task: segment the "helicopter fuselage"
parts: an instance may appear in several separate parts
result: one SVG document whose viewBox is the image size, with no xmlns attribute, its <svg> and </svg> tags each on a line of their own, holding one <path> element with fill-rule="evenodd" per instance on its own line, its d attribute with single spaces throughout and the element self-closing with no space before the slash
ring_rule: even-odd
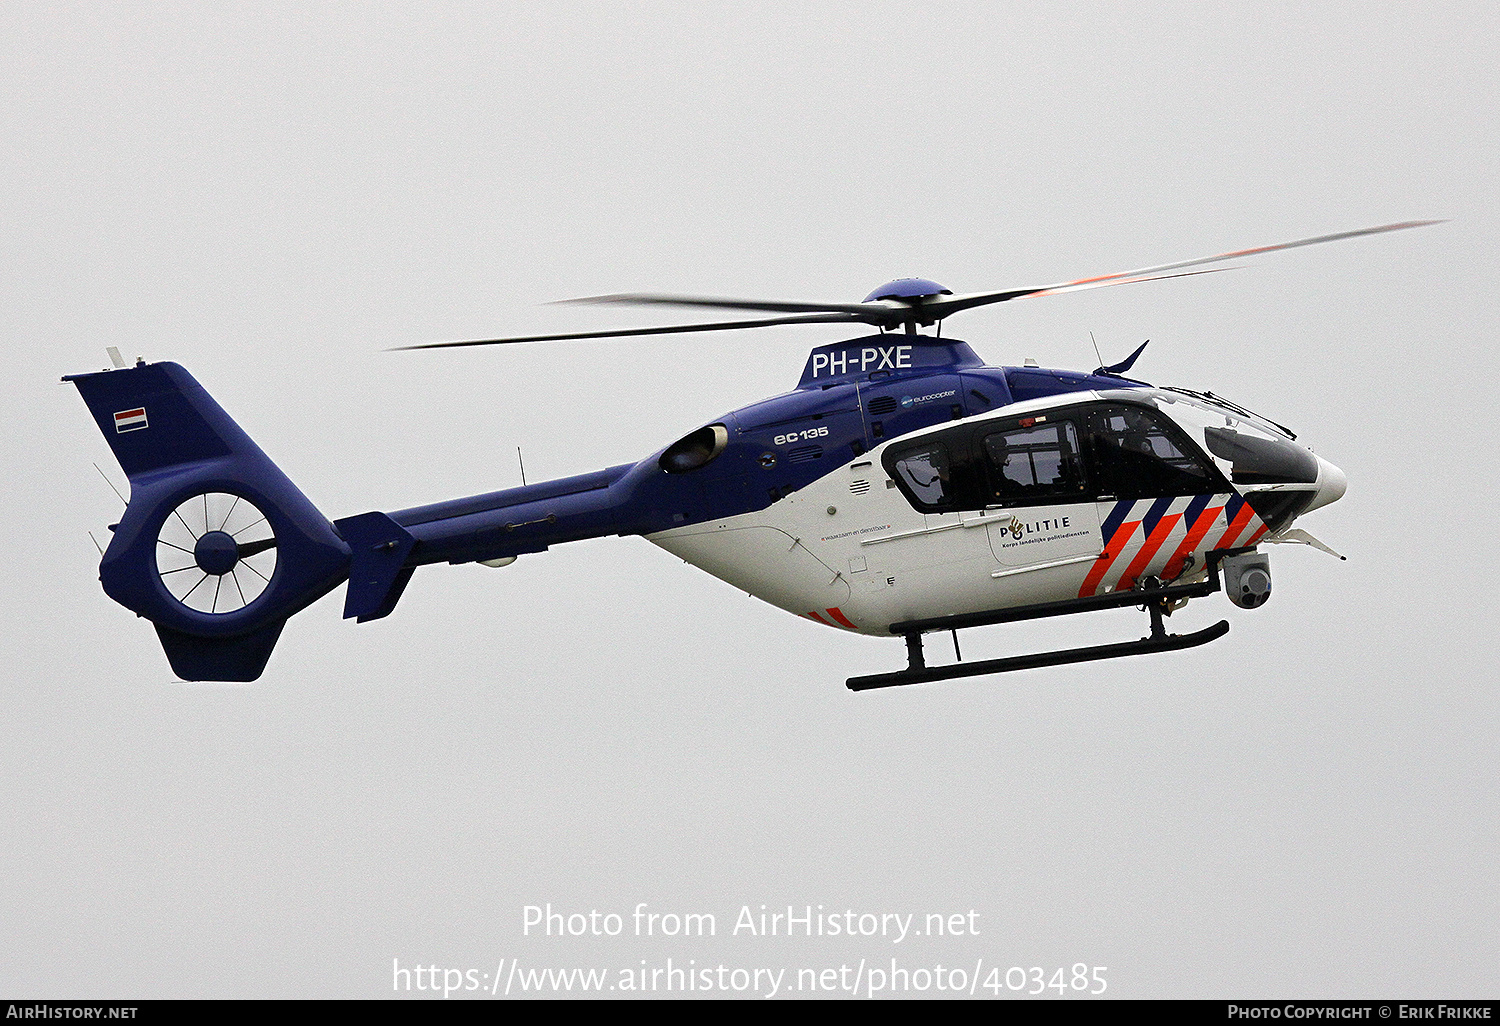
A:
<svg viewBox="0 0 1500 1026">
<path fill-rule="evenodd" d="M 404 566 L 442 561 L 503 563 L 563 542 L 609 534 L 636 534 L 758 598 L 831 627 L 889 636 L 892 623 L 1126 591 L 1144 580 L 1187 581 L 1203 576 L 1208 551 L 1251 547 L 1269 532 L 1285 529 L 1295 516 L 1342 494 L 1342 475 L 1275 426 L 1223 401 L 1159 389 L 1115 375 L 1038 368 L 986 366 L 964 342 L 886 333 L 813 349 L 796 390 L 732 412 L 634 465 L 388 514 L 413 539 Z"/>
<path fill-rule="evenodd" d="M 110 346 L 113 370 L 64 377 L 75 384 L 130 482 L 131 498 L 100 559 L 100 586 L 116 601 L 153 623 L 174 670 L 188 680 L 257 680 L 288 618 L 347 580 L 344 616 L 362 622 L 390 615 L 419 566 L 443 562 L 499 567 L 557 544 L 608 535 L 638 535 L 769 603 L 833 628 L 907 639 L 908 668 L 847 681 L 856 690 L 1198 647 L 1224 635 L 1228 621 L 1185 635 L 1168 635 L 1161 619 L 1184 602 L 1222 589 L 1241 608 L 1256 608 L 1270 595 L 1270 568 L 1260 541 L 1327 546 L 1292 525 L 1298 516 L 1343 496 L 1344 474 L 1297 442 L 1293 433 L 1211 393 L 1153 386 L 1123 376 L 1145 349 L 1090 373 L 1036 367 L 989 367 L 962 341 L 941 338 L 941 322 L 951 314 L 997 303 L 1200 274 L 1229 259 L 1434 224 L 1409 220 L 1043 286 L 957 294 L 928 279 L 897 278 L 857 303 L 816 303 L 637 293 L 590 297 L 582 302 L 736 311 L 735 320 L 420 344 L 398 348 L 427 349 L 627 337 L 793 325 L 864 324 L 879 332 L 814 348 L 794 390 L 726 414 L 637 463 L 388 513 L 373 511 L 329 522 L 185 369 L 169 362 L 131 366 Z M 1140 604 L 1152 618 L 1150 638 L 936 668 L 925 666 L 921 636 L 961 628 Z"/>
</svg>

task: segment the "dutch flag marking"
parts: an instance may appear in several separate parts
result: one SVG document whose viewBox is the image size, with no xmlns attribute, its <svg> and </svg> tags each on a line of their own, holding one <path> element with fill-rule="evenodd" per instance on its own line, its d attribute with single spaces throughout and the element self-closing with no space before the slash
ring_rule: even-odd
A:
<svg viewBox="0 0 1500 1026">
<path fill-rule="evenodd" d="M 147 428 L 148 424 L 146 411 L 143 407 L 114 413 L 113 417 L 117 434 Z"/>
</svg>

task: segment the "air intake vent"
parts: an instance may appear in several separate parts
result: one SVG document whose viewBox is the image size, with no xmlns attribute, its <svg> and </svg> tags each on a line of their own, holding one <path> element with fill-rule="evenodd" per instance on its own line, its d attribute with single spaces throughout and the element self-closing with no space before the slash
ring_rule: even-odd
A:
<svg viewBox="0 0 1500 1026">
<path fill-rule="evenodd" d="M 807 462 L 821 458 L 823 454 L 823 448 L 819 444 L 794 448 L 787 451 L 786 458 L 789 463 L 800 463 Z"/>
<path fill-rule="evenodd" d="M 870 481 L 862 479 L 858 479 L 850 482 L 850 490 L 852 494 L 861 495 L 869 491 L 870 487 Z"/>
<path fill-rule="evenodd" d="M 891 396 L 880 396 L 870 400 L 867 405 L 867 412 L 871 415 L 884 415 L 894 411 L 898 408 L 898 400 Z"/>
</svg>

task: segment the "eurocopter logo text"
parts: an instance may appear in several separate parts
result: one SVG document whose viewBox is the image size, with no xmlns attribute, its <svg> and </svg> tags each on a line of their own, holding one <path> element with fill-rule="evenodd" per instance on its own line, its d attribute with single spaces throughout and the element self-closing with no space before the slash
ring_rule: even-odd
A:
<svg viewBox="0 0 1500 1026">
<path fill-rule="evenodd" d="M 908 407 L 955 396 L 957 390 L 948 390 L 948 391 L 926 395 L 914 398 L 908 396 L 901 399 L 900 403 L 902 407 Z"/>
<path fill-rule="evenodd" d="M 812 357 L 812 376 L 816 378 L 823 375 L 837 376 L 853 372 L 863 372 L 867 370 L 896 369 L 910 369 L 911 348 L 909 344 L 889 347 L 863 347 L 857 352 L 852 349 L 829 352 L 815 352 Z"/>
</svg>

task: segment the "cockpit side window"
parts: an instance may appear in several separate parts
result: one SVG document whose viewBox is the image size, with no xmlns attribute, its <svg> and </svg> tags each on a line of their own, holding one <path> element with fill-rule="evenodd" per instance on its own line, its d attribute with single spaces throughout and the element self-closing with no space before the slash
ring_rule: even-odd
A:
<svg viewBox="0 0 1500 1026">
<path fill-rule="evenodd" d="M 939 443 L 934 443 L 903 453 L 895 460 L 894 467 L 898 481 L 905 486 L 904 490 L 922 506 L 935 507 L 948 505 L 954 497 L 951 478 L 952 463 L 947 446 Z"/>
<path fill-rule="evenodd" d="M 1087 482 L 1080 449 L 1077 426 L 1069 420 L 1047 421 L 1046 416 L 1006 423 L 1006 429 L 985 435 L 982 442 L 989 486 L 988 499 L 990 504 L 1003 505 L 1077 501 L 1086 490 Z"/>
<path fill-rule="evenodd" d="M 1090 440 L 1100 494 L 1125 499 L 1196 494 L 1218 489 L 1221 477 L 1212 466 L 1182 444 L 1179 433 L 1150 411 L 1132 406 L 1110 406 L 1098 409 L 1090 417 Z"/>
</svg>

